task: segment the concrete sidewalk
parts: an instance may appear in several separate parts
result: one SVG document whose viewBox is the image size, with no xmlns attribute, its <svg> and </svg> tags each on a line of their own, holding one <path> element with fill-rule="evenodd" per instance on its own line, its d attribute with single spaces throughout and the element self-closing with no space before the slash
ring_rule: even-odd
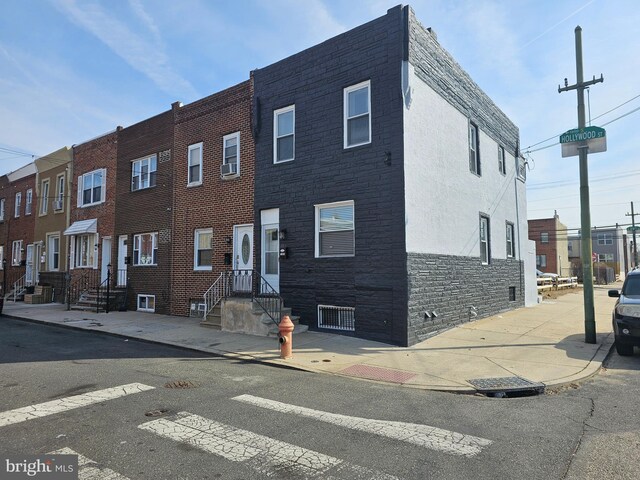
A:
<svg viewBox="0 0 640 480">
<path fill-rule="evenodd" d="M 613 344 L 611 313 L 614 301 L 607 296 L 608 288 L 620 288 L 621 283 L 595 289 L 597 344 L 584 343 L 583 291 L 570 292 L 554 300 L 547 300 L 534 307 L 522 308 L 479 320 L 451 329 L 411 347 L 405 348 L 344 336 L 317 332 L 293 334 L 294 359 L 280 360 L 277 339 L 224 332 L 199 326 L 199 319 L 150 314 L 133 311 L 104 313 L 68 311 L 60 304 L 34 305 L 5 302 L 3 314 L 10 317 L 86 330 L 97 331 L 236 358 L 248 359 L 306 370 L 385 382 L 416 388 L 472 393 L 477 391 L 467 380 L 518 376 L 533 382 L 540 382 L 548 387 L 576 382 L 597 373 Z"/>
</svg>

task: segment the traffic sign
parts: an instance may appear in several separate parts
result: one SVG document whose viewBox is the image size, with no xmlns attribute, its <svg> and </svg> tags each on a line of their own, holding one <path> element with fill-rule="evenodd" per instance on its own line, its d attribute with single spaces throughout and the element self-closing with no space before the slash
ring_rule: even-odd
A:
<svg viewBox="0 0 640 480">
<path fill-rule="evenodd" d="M 592 254 L 592 262 L 597 262 L 598 256 L 598 254 L 594 252 Z"/>
<path fill-rule="evenodd" d="M 606 138 L 606 133 L 605 129 L 598 127 L 586 127 L 582 129 L 572 129 L 562 134 L 559 139 L 562 147 L 562 157 L 579 156 L 579 147 L 588 147 L 588 153 L 597 153 L 607 151 Z"/>
<path fill-rule="evenodd" d="M 631 226 L 627 227 L 627 231 L 630 232 L 636 231 L 640 231 L 640 226 L 636 225 L 637 226 Z"/>
</svg>

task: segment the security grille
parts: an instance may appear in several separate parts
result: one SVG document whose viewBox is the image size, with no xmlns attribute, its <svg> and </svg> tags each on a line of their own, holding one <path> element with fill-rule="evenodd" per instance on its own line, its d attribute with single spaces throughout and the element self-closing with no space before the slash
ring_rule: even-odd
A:
<svg viewBox="0 0 640 480">
<path fill-rule="evenodd" d="M 355 308 L 351 307 L 340 307 L 336 306 L 318 305 L 318 327 L 332 329 L 350 331 L 355 331 Z"/>
</svg>

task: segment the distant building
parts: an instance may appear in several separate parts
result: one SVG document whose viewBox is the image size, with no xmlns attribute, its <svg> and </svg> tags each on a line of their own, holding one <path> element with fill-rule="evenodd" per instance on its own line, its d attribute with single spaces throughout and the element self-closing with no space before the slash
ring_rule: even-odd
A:
<svg viewBox="0 0 640 480">
<path fill-rule="evenodd" d="M 556 273 L 560 275 L 567 276 L 571 273 L 571 267 L 569 259 L 569 246 L 568 242 L 567 227 L 561 222 L 556 211 L 554 217 L 545 219 L 536 219 L 528 221 L 528 225 L 529 239 L 535 241 L 536 245 L 536 268 L 547 273 Z"/>
<path fill-rule="evenodd" d="M 612 228 L 595 228 L 591 230 L 592 248 L 594 263 L 613 268 L 615 275 L 626 274 L 631 267 L 632 257 L 629 253 L 630 243 L 626 241 L 626 235 L 621 227 L 614 227 Z M 577 235 L 572 235 L 568 237 L 569 249 L 569 255 L 573 269 L 575 274 L 578 275 L 582 265 L 581 258 L 581 236 L 579 231 Z"/>
</svg>

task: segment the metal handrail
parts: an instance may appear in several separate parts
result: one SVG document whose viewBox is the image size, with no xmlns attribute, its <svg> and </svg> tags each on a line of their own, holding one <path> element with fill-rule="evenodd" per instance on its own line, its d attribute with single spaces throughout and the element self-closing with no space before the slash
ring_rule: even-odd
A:
<svg viewBox="0 0 640 480">
<path fill-rule="evenodd" d="M 208 289 L 203 296 L 204 301 L 205 305 L 205 311 L 204 316 L 205 320 L 208 315 L 215 307 L 226 295 L 226 278 L 224 273 L 221 273 L 217 280 Z"/>
<path fill-rule="evenodd" d="M 273 323 L 277 326 L 280 324 L 283 300 L 278 291 L 270 285 L 266 279 L 258 272 L 254 270 L 253 273 L 253 277 L 252 300 L 259 305 L 270 318 Z"/>
<path fill-rule="evenodd" d="M 13 300 L 14 304 L 17 300 L 17 297 L 25 291 L 26 291 L 26 285 L 25 287 L 26 279 L 26 274 L 13 283 L 12 293 L 9 295 L 13 295 Z"/>
<path fill-rule="evenodd" d="M 96 286 L 100 284 L 99 276 L 100 272 L 96 269 L 88 269 L 78 278 L 73 282 L 68 281 L 67 288 L 67 310 L 70 310 L 71 303 L 77 302 L 82 296 L 82 295 L 91 290 L 96 288 Z"/>
</svg>

